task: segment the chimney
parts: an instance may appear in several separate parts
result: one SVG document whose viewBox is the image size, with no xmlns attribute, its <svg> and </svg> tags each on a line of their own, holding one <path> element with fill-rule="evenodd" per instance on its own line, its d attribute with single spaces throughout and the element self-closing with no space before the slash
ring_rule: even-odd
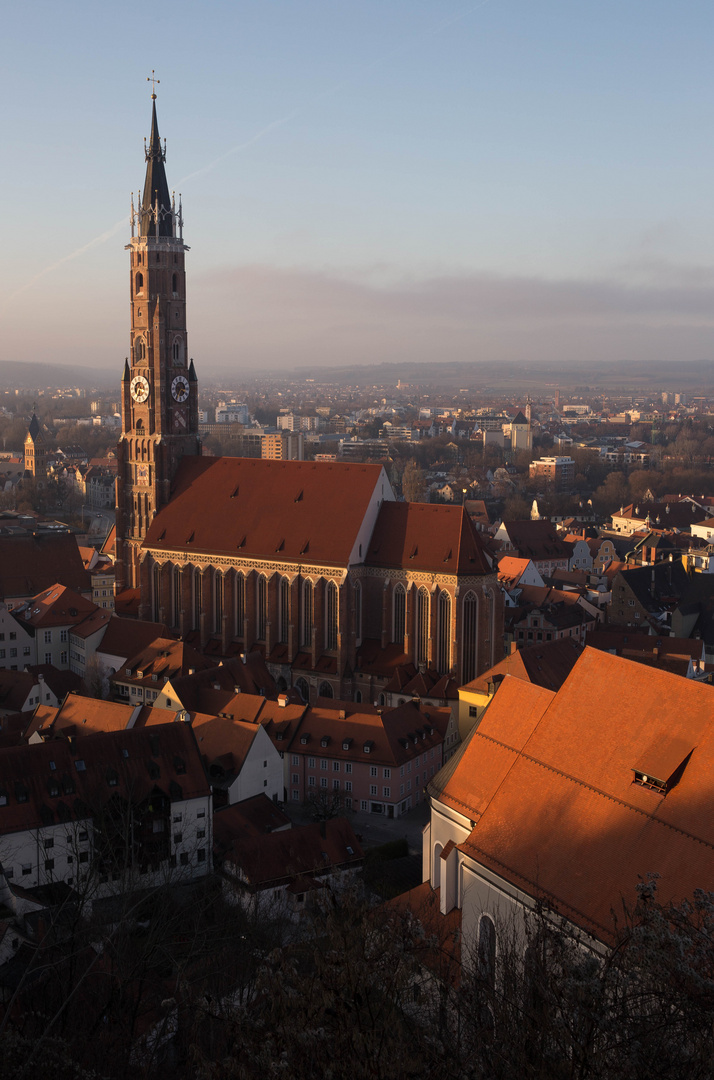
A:
<svg viewBox="0 0 714 1080">
<path fill-rule="evenodd" d="M 279 694 L 277 699 L 279 707 L 284 708 L 288 705 L 288 696 L 284 693 Z"/>
<path fill-rule="evenodd" d="M 517 652 L 518 650 L 516 641 L 512 641 L 510 645 L 510 653 L 512 654 Z"/>
</svg>

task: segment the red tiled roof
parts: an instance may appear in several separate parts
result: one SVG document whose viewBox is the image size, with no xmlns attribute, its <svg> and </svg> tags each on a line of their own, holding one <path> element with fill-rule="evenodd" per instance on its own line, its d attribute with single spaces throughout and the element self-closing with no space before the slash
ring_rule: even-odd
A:
<svg viewBox="0 0 714 1080">
<path fill-rule="evenodd" d="M 127 619 L 113 613 L 110 619 L 98 650 L 102 654 L 109 656 L 118 656 L 125 660 L 146 648 L 157 638 L 170 638 L 170 632 L 164 624 Z"/>
<path fill-rule="evenodd" d="M 80 623 L 86 618 L 97 612 L 97 607 L 92 601 L 85 598 L 76 592 L 56 582 L 51 587 L 36 595 L 23 606 L 14 609 L 13 614 L 23 623 L 36 629 L 60 626 L 72 626 Z"/>
<path fill-rule="evenodd" d="M 27 533 L 22 535 L 0 536 L 0 598 L 27 597 L 33 596 L 58 582 L 79 592 L 87 592 L 91 586 L 89 574 L 84 568 L 79 550 L 74 536 L 68 533 Z"/>
<path fill-rule="evenodd" d="M 218 810 L 221 820 L 219 827 L 219 835 L 230 837 L 237 835 L 248 837 L 261 837 L 271 832 L 291 828 L 291 820 L 269 797 L 262 793 Z"/>
<path fill-rule="evenodd" d="M 290 751 L 319 752 L 323 738 L 328 738 L 329 754 L 331 758 L 391 765 L 401 764 L 431 748 L 442 744 L 451 715 L 451 709 L 424 705 L 420 707 L 409 701 L 395 708 L 382 708 L 381 715 L 375 707 L 323 699 L 318 704 L 307 709 L 290 744 Z M 306 736 L 309 740 L 305 745 L 301 742 Z"/>
<path fill-rule="evenodd" d="M 75 735 L 87 735 L 95 733 L 125 730 L 131 722 L 133 726 L 143 726 L 143 717 L 152 712 L 148 706 L 128 704 L 92 698 L 70 692 L 57 710 L 46 709 L 39 705 L 35 712 L 32 723 L 27 727 L 26 738 L 36 732 L 45 740 L 60 733 Z M 163 723 L 167 722 L 167 714 L 162 709 Z"/>
<path fill-rule="evenodd" d="M 366 562 L 371 565 L 448 574 L 487 574 L 491 572 L 491 566 L 478 533 L 463 507 L 431 504 L 385 502 L 381 506 L 374 531 L 368 547 Z"/>
<path fill-rule="evenodd" d="M 147 646 L 126 660 L 113 678 L 114 682 L 129 683 L 137 685 L 151 685 L 158 683 L 160 688 L 166 679 L 171 679 L 187 675 L 192 670 L 211 669 L 216 665 L 185 643 L 171 638 L 157 637 Z M 131 675 L 127 675 L 127 669 L 131 669 Z"/>
<path fill-rule="evenodd" d="M 695 888 L 711 889 L 714 883 L 714 688 L 587 648 L 556 695 L 507 677 L 445 784 L 440 798 L 477 823 L 461 850 L 532 895 L 548 897 L 563 914 L 605 941 L 612 939 L 612 913 L 622 898 L 634 904 L 636 882 L 651 872 L 659 873 L 659 897 L 665 902 L 691 896 Z M 635 769 L 648 759 L 666 768 L 693 748 L 680 776 L 666 795 L 635 781 Z"/>
<path fill-rule="evenodd" d="M 43 743 L 0 749 L 0 791 L 7 800 L 0 808 L 0 831 L 7 833 L 38 828 L 51 822 L 86 817 L 88 810 L 99 808 L 116 795 L 138 804 L 158 787 L 168 795 L 176 784 L 184 799 L 208 795 L 209 788 L 190 725 L 168 724 L 148 731 L 138 730 L 93 734 L 72 744 L 67 739 L 59 738 Z M 156 763 L 160 772 L 154 777 L 146 765 L 150 760 Z M 109 784 L 107 770 L 112 770 L 116 783 Z M 58 785 L 54 795 L 50 782 L 54 779 Z M 81 769 L 75 765 L 79 759 L 84 764 Z"/>
<path fill-rule="evenodd" d="M 239 867 L 249 885 L 255 888 L 274 886 L 301 875 L 319 874 L 333 867 L 359 863 L 365 857 L 347 818 L 337 818 L 318 824 L 303 825 L 285 831 L 273 832 L 260 837 L 246 836 L 240 831 L 233 831 L 231 818 L 222 812 L 214 816 L 214 844 L 226 864 Z"/>
<path fill-rule="evenodd" d="M 485 692 L 488 684 L 496 676 L 510 676 L 530 682 L 550 690 L 558 690 L 582 653 L 583 647 L 572 638 L 568 637 L 549 642 L 539 643 L 512 652 L 504 659 L 477 678 L 465 685 L 464 689 L 479 692 Z"/>
<path fill-rule="evenodd" d="M 170 502 L 155 516 L 144 543 L 145 548 L 259 557 L 278 561 L 305 562 L 347 566 L 371 499 L 381 480 L 388 495 L 389 486 L 381 466 L 374 465 L 231 458 L 184 457 L 179 465 Z"/>
</svg>

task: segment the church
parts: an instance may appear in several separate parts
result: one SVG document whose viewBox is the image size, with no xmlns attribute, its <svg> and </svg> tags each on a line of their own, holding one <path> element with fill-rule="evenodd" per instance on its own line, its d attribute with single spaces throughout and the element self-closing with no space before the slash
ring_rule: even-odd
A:
<svg viewBox="0 0 714 1080">
<path fill-rule="evenodd" d="M 398 502 L 382 465 L 202 457 L 198 425 L 198 381 L 193 361 L 188 359 L 185 253 L 182 206 L 169 194 L 154 95 L 144 191 L 137 209 L 132 202 L 130 252 L 130 349 L 121 382 L 122 430 L 118 450 L 116 556 L 117 590 L 139 590 L 139 617 L 163 623 L 218 660 L 259 649 L 280 689 L 295 688 L 307 702 L 327 697 L 366 702 L 384 701 L 384 690 L 409 687 L 409 678 L 429 675 L 430 697 L 446 699 L 449 680 L 466 683 L 502 658 L 503 598 L 495 568 L 463 507 Z"/>
</svg>

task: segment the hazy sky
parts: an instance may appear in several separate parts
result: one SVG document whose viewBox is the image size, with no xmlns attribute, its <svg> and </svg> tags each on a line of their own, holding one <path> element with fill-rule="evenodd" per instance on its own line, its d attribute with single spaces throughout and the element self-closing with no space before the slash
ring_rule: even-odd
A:
<svg viewBox="0 0 714 1080">
<path fill-rule="evenodd" d="M 166 139 L 168 186 L 183 193 L 188 274 L 190 352 L 202 372 L 233 364 L 238 372 L 299 365 L 411 360 L 714 359 L 714 6 L 710 0 L 246 0 L 138 4 L 34 0 L 3 7 L 2 100 L 0 359 L 88 364 L 119 372 L 128 349 L 128 196 L 144 184 L 143 138 L 150 133 L 150 70 L 157 69 L 159 130 Z"/>
</svg>

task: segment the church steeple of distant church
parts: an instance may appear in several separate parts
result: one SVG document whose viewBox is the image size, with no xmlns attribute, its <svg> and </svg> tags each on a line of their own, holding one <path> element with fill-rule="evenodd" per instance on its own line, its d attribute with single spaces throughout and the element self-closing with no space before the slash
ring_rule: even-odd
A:
<svg viewBox="0 0 714 1080">
<path fill-rule="evenodd" d="M 183 241 L 182 207 L 169 192 L 165 171 L 166 149 L 161 145 L 156 108 L 155 79 L 153 83 L 151 135 L 145 151 L 146 172 L 143 193 L 137 209 L 131 203 L 130 286 L 131 320 L 130 349 L 121 383 L 122 405 L 122 433 L 118 448 L 117 511 L 117 588 L 138 586 L 140 547 L 155 513 L 169 500 L 171 482 L 181 456 L 201 453 L 198 435 L 198 387 L 192 360 L 189 367 L 186 322 L 185 252 L 189 250 Z"/>
</svg>

